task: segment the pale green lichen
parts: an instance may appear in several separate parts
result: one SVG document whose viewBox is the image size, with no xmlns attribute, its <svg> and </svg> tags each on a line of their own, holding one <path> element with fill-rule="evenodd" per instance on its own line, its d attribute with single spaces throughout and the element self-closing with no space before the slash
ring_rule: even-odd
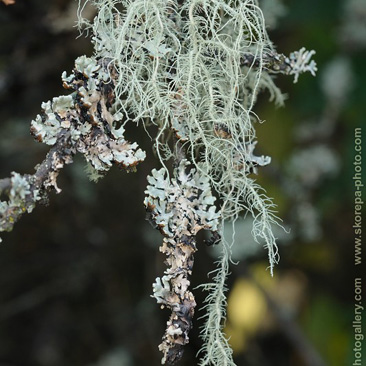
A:
<svg viewBox="0 0 366 366">
<path fill-rule="evenodd" d="M 154 169 L 151 175 L 147 178 L 149 183 L 145 192 L 146 196 L 144 203 L 147 208 L 153 208 L 154 221 L 164 235 L 172 238 L 187 228 L 183 224 L 188 218 L 196 220 L 204 228 L 214 231 L 218 231 L 218 226 L 221 216 L 221 212 L 216 210 L 214 203 L 216 199 L 212 194 L 211 189 L 210 182 L 207 176 L 200 175 L 200 172 L 193 168 L 189 173 L 185 172 L 184 166 L 188 165 L 188 161 L 182 161 L 179 169 L 179 173 L 175 179 L 170 179 L 164 167 L 159 170 Z"/>
<path fill-rule="evenodd" d="M 5 231 L 11 231 L 14 224 L 17 220 L 19 216 L 26 212 L 30 213 L 34 209 L 36 201 L 40 199 L 39 191 L 37 189 L 33 190 L 32 189 L 30 181 L 30 176 L 23 176 L 16 172 L 12 172 L 11 175 L 9 187 L 5 188 L 1 193 L 5 193 L 8 197 L 6 201 L 0 201 L 0 232 Z"/>
<path fill-rule="evenodd" d="M 251 161 L 250 153 L 242 146 L 254 143 L 255 135 L 253 124 L 259 118 L 251 111 L 260 88 L 269 88 L 271 94 L 279 100 L 281 94 L 261 68 L 264 52 L 274 51 L 265 29 L 263 16 L 256 2 L 249 0 L 241 2 L 216 0 L 185 1 L 180 8 L 175 2 L 166 0 L 112 1 L 95 0 L 94 4 L 98 7 L 98 14 L 90 27 L 94 32 L 95 55 L 109 61 L 116 71 L 117 79 L 115 90 L 117 99 L 121 104 L 115 108 L 123 111 L 127 118 L 132 118 L 137 121 L 147 118 L 160 127 L 157 143 L 157 153 L 163 159 L 160 148 L 163 144 L 160 139 L 166 129 L 174 128 L 183 139 L 191 161 L 198 166 L 209 179 L 212 186 L 224 200 L 222 214 L 225 219 L 233 219 L 244 209 L 250 210 L 256 219 L 254 233 L 256 238 L 264 237 L 270 252 L 270 267 L 276 262 L 276 250 L 274 237 L 267 232 L 274 221 L 273 212 L 266 210 L 272 206 L 268 198 L 258 192 L 259 187 L 247 175 L 247 171 L 238 168 L 242 163 Z M 258 67 L 241 67 L 240 60 L 243 53 L 253 54 L 259 61 Z M 231 131 L 231 138 L 225 140 L 216 136 L 213 129 L 216 124 L 222 125 Z M 153 58 L 150 49 L 153 43 L 157 53 L 161 46 L 167 53 Z M 126 8 L 120 12 L 116 6 L 119 2 Z M 81 18 L 80 26 L 86 23 Z"/>
<path fill-rule="evenodd" d="M 43 113 L 36 118 L 31 124 L 31 131 L 38 140 L 50 145 L 54 145 L 59 137 L 66 134 L 71 137 L 72 149 L 83 154 L 88 162 L 98 171 L 108 171 L 114 162 L 128 169 L 132 169 L 140 162 L 145 159 L 145 154 L 135 142 L 131 144 L 124 139 L 123 132 L 123 127 L 118 128 L 117 125 L 122 118 L 122 114 L 115 110 L 113 102 L 115 96 L 110 92 L 105 92 L 105 89 L 110 91 L 114 90 L 110 84 L 109 75 L 105 67 L 94 58 L 89 58 L 81 55 L 75 62 L 74 72 L 68 77 L 64 72 L 62 76 L 64 88 L 74 90 L 72 94 L 55 98 L 51 101 L 42 104 Z"/>
<path fill-rule="evenodd" d="M 161 277 L 157 277 L 154 284 L 153 285 L 153 297 L 155 297 L 157 301 L 157 303 L 163 303 L 165 302 L 164 298 L 165 299 L 171 290 L 169 281 L 171 277 L 164 275 L 166 276 Z"/>
<path fill-rule="evenodd" d="M 27 179 L 18 173 L 14 172 L 12 172 L 11 183 L 11 187 L 9 197 L 9 201 L 10 205 L 16 205 L 23 204 L 25 207 L 24 203 L 25 197 L 31 193 L 30 189 L 30 185 Z"/>
<path fill-rule="evenodd" d="M 189 288 L 190 282 L 189 277 L 192 273 L 193 261 L 193 256 L 196 251 L 196 234 L 203 229 L 217 233 L 221 215 L 214 205 L 216 199 L 212 194 L 209 179 L 201 174 L 184 159 L 176 167 L 174 178 L 169 178 L 165 169 L 153 170 L 152 175 L 148 177 L 149 184 L 146 191 L 145 205 L 151 221 L 155 227 L 159 228 L 164 237 L 160 251 L 166 254 L 168 267 L 165 271 L 165 275 L 161 278 L 157 278 L 153 286 L 153 295 L 162 306 L 168 307 L 172 313 L 167 323 L 167 327 L 162 342 L 158 347 L 163 353 L 162 363 L 174 364 L 182 356 L 183 346 L 189 342 L 189 332 L 192 327 L 192 321 L 196 304 L 194 297 Z"/>
<path fill-rule="evenodd" d="M 171 236 L 179 228 L 171 226 L 174 213 L 165 198 L 164 190 L 176 182 L 177 177 L 170 178 L 165 164 L 174 154 L 166 138 L 171 130 L 182 145 L 186 156 L 199 176 L 217 193 L 221 200 L 220 219 L 235 221 L 242 212 L 250 212 L 253 217 L 253 238 L 267 247 L 271 274 L 278 259 L 276 240 L 271 227 L 278 224 L 272 201 L 250 175 L 256 167 L 266 165 L 270 161 L 268 157 L 254 157 L 253 152 L 256 140 L 254 124 L 261 120 L 252 110 L 260 91 L 268 89 L 271 97 L 277 104 L 283 104 L 284 97 L 276 86 L 270 73 L 281 73 L 293 75 L 296 82 L 300 73 L 307 71 L 314 74 L 317 66 L 311 59 L 314 52 L 303 49 L 293 53 L 288 58 L 277 54 L 267 34 L 263 14 L 256 0 L 187 0 L 180 2 L 173 0 L 87 0 L 79 2 L 79 26 L 92 31 L 96 57 L 109 65 L 109 78 L 115 82 L 114 89 L 116 100 L 114 110 L 123 114 L 125 123 L 131 121 L 152 123 L 159 127 L 154 147 L 164 168 L 152 171 L 147 192 L 153 204 L 160 210 L 154 219 L 165 236 Z M 230 257 L 230 244 L 222 240 L 222 253 L 213 282 L 203 287 L 211 292 L 207 298 L 207 315 L 202 334 L 205 341 L 202 365 L 234 365 L 230 348 L 221 330 L 225 316 L 225 285 Z M 82 9 L 89 2 L 93 3 L 99 10 L 92 24 L 82 17 Z M 209 210 L 212 219 L 217 220 L 216 212 Z M 203 211 L 199 213 L 204 217 L 207 212 Z M 243 63 L 243 57 L 251 61 Z"/>
<path fill-rule="evenodd" d="M 315 61 L 311 59 L 315 52 L 314 50 L 308 51 L 304 47 L 297 51 L 290 54 L 289 59 L 291 66 L 291 70 L 288 75 L 294 75 L 294 83 L 296 83 L 300 74 L 304 72 L 310 72 L 314 76 L 315 76 L 317 69 Z"/>
<path fill-rule="evenodd" d="M 102 174 L 89 163 L 88 162 L 85 166 L 85 172 L 87 175 L 90 181 L 97 183 L 100 179 L 104 177 L 104 175 Z"/>
<path fill-rule="evenodd" d="M 78 57 L 75 62 L 75 66 L 77 70 L 83 74 L 88 78 L 92 78 L 96 72 L 100 69 L 100 65 L 96 63 L 95 59 L 87 57 L 85 55 Z"/>
<path fill-rule="evenodd" d="M 54 145 L 57 140 L 57 136 L 61 128 L 60 121 L 56 119 L 56 117 L 52 110 L 51 103 L 50 101 L 46 103 L 42 103 L 42 108 L 47 118 L 43 120 L 41 115 L 37 115 L 36 119 L 31 122 L 31 125 L 41 141 L 49 145 Z"/>
</svg>

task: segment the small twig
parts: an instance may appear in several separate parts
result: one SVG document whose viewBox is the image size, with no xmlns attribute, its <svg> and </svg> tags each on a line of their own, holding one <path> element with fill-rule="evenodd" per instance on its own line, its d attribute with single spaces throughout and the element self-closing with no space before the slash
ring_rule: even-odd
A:
<svg viewBox="0 0 366 366">
<path fill-rule="evenodd" d="M 22 176 L 16 173 L 12 173 L 12 178 L 7 178 L 0 180 L 0 192 L 7 195 L 9 199 L 6 206 L 0 211 L 0 231 L 11 231 L 14 225 L 21 217 L 24 213 L 32 211 L 37 201 L 43 203 L 47 203 L 47 195 L 51 190 L 55 189 L 58 194 L 61 190 L 57 187 L 56 180 L 58 175 L 63 166 L 72 162 L 72 158 L 76 151 L 70 144 L 70 139 L 67 132 L 63 131 L 60 134 L 56 144 L 51 148 L 43 162 L 37 166 L 35 174 L 31 175 L 27 174 Z"/>
<path fill-rule="evenodd" d="M 302 47 L 299 51 L 292 52 L 288 57 L 283 54 L 279 54 L 275 52 L 268 52 L 264 53 L 262 58 L 249 54 L 243 54 L 240 61 L 242 66 L 253 67 L 257 68 L 261 66 L 266 71 L 272 73 L 281 73 L 287 75 L 294 75 L 294 83 L 296 83 L 300 74 L 304 72 L 310 72 L 314 77 L 317 70 L 316 62 L 310 58 L 316 53 L 313 50 L 309 51 Z"/>
</svg>

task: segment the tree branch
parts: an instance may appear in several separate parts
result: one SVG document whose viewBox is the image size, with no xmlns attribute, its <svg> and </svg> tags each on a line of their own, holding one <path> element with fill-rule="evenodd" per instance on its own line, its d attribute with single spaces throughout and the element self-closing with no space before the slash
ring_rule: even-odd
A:
<svg viewBox="0 0 366 366">
<path fill-rule="evenodd" d="M 43 162 L 37 166 L 35 174 L 31 175 L 27 174 L 23 175 L 13 172 L 11 178 L 7 178 L 0 180 L 0 192 L 7 195 L 9 199 L 7 203 L 1 201 L 0 220 L 0 231 L 11 231 L 14 225 L 24 213 L 32 211 L 38 201 L 42 203 L 47 203 L 47 193 L 55 188 L 57 193 L 62 192 L 57 186 L 56 180 L 59 173 L 65 164 L 72 163 L 72 158 L 76 151 L 71 145 L 69 135 L 66 131 L 62 131 L 59 136 L 55 145 L 51 148 Z"/>
<path fill-rule="evenodd" d="M 163 243 L 159 250 L 168 256 L 166 261 L 168 268 L 162 278 L 158 277 L 153 285 L 154 296 L 163 307 L 168 307 L 172 312 L 167 324 L 166 330 L 159 348 L 164 355 L 161 363 L 170 365 L 175 364 L 182 356 L 184 347 L 189 341 L 189 333 L 192 327 L 192 321 L 196 304 L 193 293 L 189 289 L 190 282 L 188 278 L 192 274 L 194 254 L 197 250 L 196 243 L 196 234 L 203 229 L 217 231 L 220 219 L 220 212 L 216 212 L 214 204 L 215 199 L 212 195 L 208 179 L 206 179 L 194 168 L 189 169 L 188 160 L 182 159 L 175 171 L 175 178 L 169 180 L 164 169 L 158 171 L 154 169 L 148 179 L 149 184 L 146 191 L 145 206 L 150 213 L 152 221 L 164 236 Z"/>
<path fill-rule="evenodd" d="M 259 68 L 262 64 L 262 68 L 270 73 L 279 73 L 287 75 L 295 75 L 294 83 L 296 83 L 300 74 L 304 72 L 310 72 L 314 77 L 317 70 L 316 63 L 311 58 L 315 53 L 315 51 L 308 51 L 304 48 L 302 48 L 298 51 L 292 52 L 288 57 L 283 54 L 279 54 L 274 52 L 265 52 L 262 57 L 256 57 L 251 54 L 243 54 L 240 61 L 242 66 L 253 67 Z"/>
<path fill-rule="evenodd" d="M 0 201 L 0 231 L 11 231 L 14 225 L 25 212 L 32 212 L 37 202 L 47 203 L 47 193 L 51 190 L 55 189 L 57 193 L 61 192 L 56 183 L 57 176 L 62 168 L 73 161 L 73 155 L 77 152 L 82 153 L 90 164 L 92 178 L 98 178 L 100 174 L 108 171 L 113 164 L 117 165 L 128 170 L 133 170 L 137 164 L 145 159 L 145 154 L 136 143 L 130 143 L 123 138 L 124 130 L 122 126 L 117 129 L 117 124 L 121 118 L 121 114 L 115 112 L 115 104 L 113 70 L 105 60 L 99 60 L 82 56 L 75 61 L 75 68 L 70 76 L 62 75 L 64 88 L 73 91 L 71 95 L 54 98 L 46 103 L 42 103 L 42 112 L 31 124 L 31 132 L 38 141 L 52 146 L 44 161 L 36 167 L 35 175 L 23 175 L 13 172 L 12 177 L 0 180 L 0 194 L 7 196 L 7 201 Z"/>
</svg>

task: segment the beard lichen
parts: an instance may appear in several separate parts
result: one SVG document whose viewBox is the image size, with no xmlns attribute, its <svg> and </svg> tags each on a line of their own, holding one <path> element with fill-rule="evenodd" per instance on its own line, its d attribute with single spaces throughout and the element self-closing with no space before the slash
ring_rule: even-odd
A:
<svg viewBox="0 0 366 366">
<path fill-rule="evenodd" d="M 254 124 L 261 121 L 253 110 L 258 94 L 266 88 L 276 104 L 283 104 L 283 95 L 274 83 L 272 74 L 280 73 L 295 75 L 295 82 L 301 72 L 308 71 L 314 74 L 316 70 L 315 62 L 310 60 L 312 53 L 303 49 L 287 57 L 277 53 L 267 34 L 263 14 L 256 0 L 120 0 L 86 0 L 79 3 L 79 28 L 91 31 L 95 50 L 94 58 L 108 63 L 110 72 L 109 78 L 113 79 L 115 99 L 114 111 L 123 115 L 124 123 L 153 123 L 159 128 L 154 145 L 163 168 L 159 173 L 164 181 L 176 178 L 176 171 L 169 170 L 167 160 L 177 155 L 176 148 L 178 142 L 180 153 L 194 171 L 205 179 L 220 200 L 220 221 L 236 220 L 241 213 L 249 213 L 254 217 L 252 233 L 255 240 L 264 244 L 268 251 L 270 273 L 278 260 L 277 244 L 271 227 L 278 224 L 273 202 L 251 176 L 257 167 L 269 164 L 270 157 L 256 157 L 253 152 L 256 141 Z M 203 285 L 207 291 L 205 324 L 202 330 L 204 356 L 200 365 L 234 365 L 230 348 L 222 330 L 226 304 L 225 285 L 230 259 L 230 244 L 221 239 L 222 252 L 212 283 Z M 97 7 L 97 14 L 93 22 L 83 19 L 82 12 L 86 3 L 91 3 Z M 164 294 L 170 293 L 171 281 L 166 276 L 156 281 L 155 288 L 164 289 Z M 156 187 L 150 186 L 149 191 L 158 189 L 162 183 L 155 179 Z M 166 140 L 168 132 L 174 136 L 173 143 Z"/>
</svg>

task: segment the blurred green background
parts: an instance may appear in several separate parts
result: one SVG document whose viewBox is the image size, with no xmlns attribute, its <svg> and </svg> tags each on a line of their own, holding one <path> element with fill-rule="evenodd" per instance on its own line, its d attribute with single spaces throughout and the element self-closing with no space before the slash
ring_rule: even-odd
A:
<svg viewBox="0 0 366 366">
<path fill-rule="evenodd" d="M 304 46 L 314 50 L 319 72 L 316 78 L 306 74 L 294 85 L 291 77 L 277 76 L 277 83 L 288 96 L 285 108 L 276 108 L 264 93 L 258 100 L 256 112 L 266 122 L 257 126 L 259 153 L 272 156 L 272 165 L 260 170 L 258 180 L 273 198 L 288 233 L 279 230 L 277 234 L 281 258 L 273 279 L 269 275 L 266 250 L 251 240 L 249 220 L 239 220 L 233 257 L 241 263 L 232 266 L 229 280 L 227 332 L 238 366 L 337 366 L 352 365 L 354 361 L 354 277 L 362 277 L 361 266 L 354 266 L 354 233 L 352 228 L 354 217 L 354 133 L 356 126 L 366 128 L 366 1 L 308 0 L 285 1 L 261 0 L 271 36 L 279 52 L 287 54 Z M 154 279 L 165 271 L 164 258 L 158 250 L 162 238 L 145 220 L 143 201 L 147 175 L 157 164 L 150 143 L 143 130 L 131 127 L 127 131 L 128 140 L 137 141 L 149 157 L 135 172 L 127 174 L 115 168 L 97 184 L 89 182 L 84 171 L 84 161 L 80 156 L 60 174 L 61 195 L 51 194 L 49 207 L 38 206 L 33 213 L 23 217 L 12 232 L 3 234 L 0 249 L 0 366 L 132 366 L 159 365 L 161 355 L 157 349 L 169 312 L 161 310 L 150 296 Z M 78 36 L 75 24 L 76 1 L 71 0 L 18 0 L 11 7 L 0 3 L 0 178 L 9 177 L 11 172 L 32 173 L 35 165 L 44 159 L 48 147 L 34 142 L 29 133 L 30 122 L 40 111 L 40 103 L 64 93 L 60 80 L 61 71 L 71 72 L 76 56 L 93 53 L 89 40 Z M 200 239 L 192 282 L 193 287 L 208 281 L 207 273 L 214 268 L 216 249 L 206 248 Z M 200 308 L 205 294 L 194 290 L 198 305 L 190 342 L 180 365 L 197 365 L 196 352 L 200 349 L 199 329 L 202 325 Z"/>
</svg>

